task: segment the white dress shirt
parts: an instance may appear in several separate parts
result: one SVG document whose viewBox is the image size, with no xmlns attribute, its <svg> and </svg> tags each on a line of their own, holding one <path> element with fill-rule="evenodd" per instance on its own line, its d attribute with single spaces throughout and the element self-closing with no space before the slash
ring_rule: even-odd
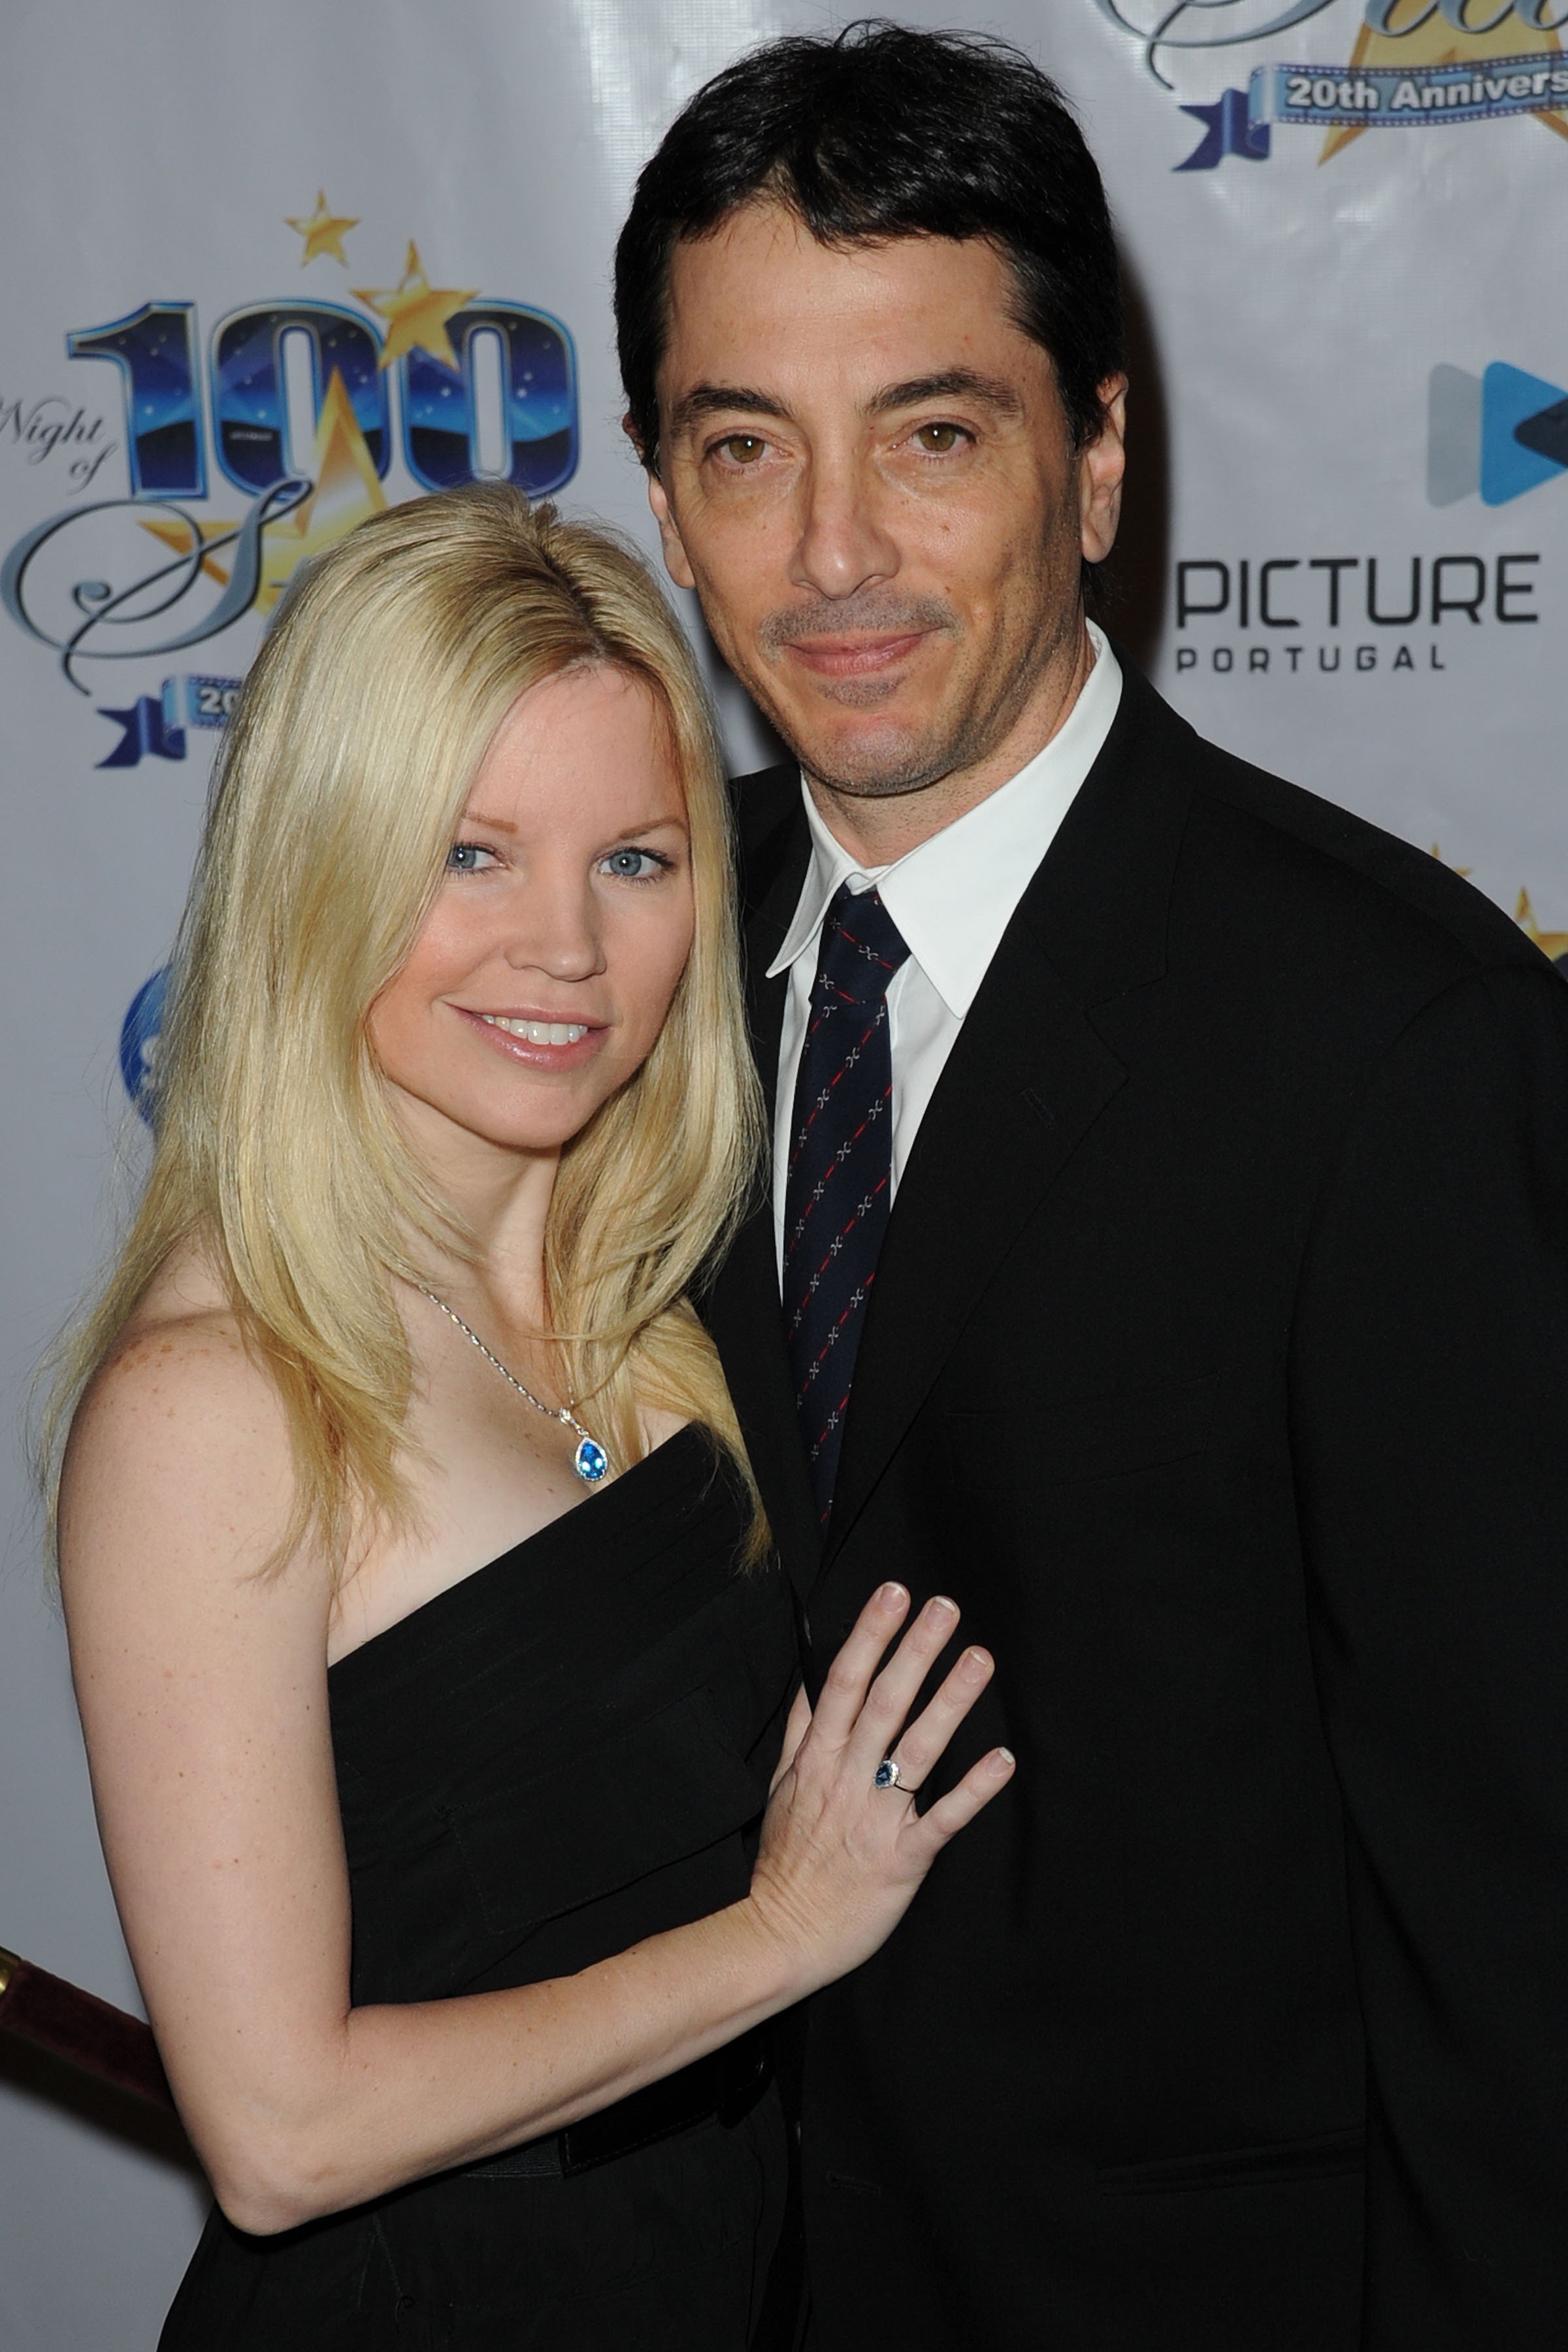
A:
<svg viewBox="0 0 1568 2352">
<path fill-rule="evenodd" d="M 1095 663 L 1064 726 L 1018 773 L 959 818 L 885 867 L 862 867 L 829 832 L 803 781 L 802 790 L 812 842 L 811 861 L 793 920 L 767 976 L 790 973 L 782 1032 L 774 1123 L 773 1206 L 778 1258 L 782 1269 L 787 1163 L 796 1075 L 808 1020 L 822 924 L 834 894 L 846 880 L 857 896 L 875 887 L 910 952 L 887 989 L 892 1076 L 892 1194 L 896 1192 L 920 1124 L 960 1029 L 1015 910 L 1107 737 L 1121 699 L 1121 673 L 1103 635 L 1089 622 Z"/>
</svg>

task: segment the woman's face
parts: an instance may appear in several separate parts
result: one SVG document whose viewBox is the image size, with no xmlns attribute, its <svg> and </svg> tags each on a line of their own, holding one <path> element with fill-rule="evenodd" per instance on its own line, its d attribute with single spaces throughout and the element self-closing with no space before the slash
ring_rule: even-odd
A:
<svg viewBox="0 0 1568 2352">
<path fill-rule="evenodd" d="M 437 895 L 405 963 L 375 1001 L 369 1019 L 372 1045 L 416 1140 L 439 1158 L 463 1137 L 510 1151 L 552 1151 L 570 1139 L 640 1066 L 655 1043 L 691 946 L 694 919 L 689 837 L 683 794 L 662 713 L 647 687 L 609 667 L 573 669 L 528 690 L 507 713 L 480 763 Z"/>
</svg>

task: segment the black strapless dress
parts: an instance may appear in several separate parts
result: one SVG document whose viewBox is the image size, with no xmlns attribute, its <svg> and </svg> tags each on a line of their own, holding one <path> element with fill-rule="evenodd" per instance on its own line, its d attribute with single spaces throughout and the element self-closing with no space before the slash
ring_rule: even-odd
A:
<svg viewBox="0 0 1568 2352">
<path fill-rule="evenodd" d="M 777 1570 L 737 1567 L 747 1509 L 739 1481 L 703 1433 L 689 1427 L 595 1496 L 342 1659 L 329 1673 L 331 1719 L 353 1896 L 353 2000 L 356 2005 L 407 2002 L 512 1987 L 576 1971 L 654 1933 L 718 1910 L 743 1895 L 797 1661 L 793 1606 Z M 280 2237 L 247 2237 L 215 2210 L 165 2325 L 159 2352 L 743 2352 L 759 2308 L 784 2198 L 786 2141 L 771 2086 L 736 2120 L 708 2119 L 587 2168 L 529 2178 L 527 2156 L 448 2172 Z"/>
</svg>

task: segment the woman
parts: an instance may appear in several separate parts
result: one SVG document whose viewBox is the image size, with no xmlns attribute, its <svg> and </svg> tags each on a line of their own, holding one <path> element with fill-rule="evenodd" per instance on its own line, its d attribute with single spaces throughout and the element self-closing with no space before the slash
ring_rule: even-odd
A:
<svg viewBox="0 0 1568 2352">
<path fill-rule="evenodd" d="M 432 499 L 373 520 L 314 565 L 261 651 L 229 739 L 180 950 L 149 1187 L 121 1261 L 76 1350 L 58 1528 L 62 1590 L 104 1843 L 130 1948 L 176 2096 L 218 2202 L 163 2335 L 165 2352 L 340 2346 L 737 2347 L 747 2343 L 779 2219 L 784 2136 L 761 2028 L 782 2009 L 867 1958 L 892 1929 L 939 1847 L 1005 1783 L 1012 1759 L 989 1756 L 921 1818 L 909 1800 L 991 1672 L 973 1649 L 898 1737 L 956 1616 L 929 1603 L 883 1665 L 909 1596 L 886 1587 L 852 1633 L 815 1715 L 795 1699 L 793 1626 L 713 1351 L 687 1298 L 750 1180 L 757 1126 L 737 979 L 722 781 L 691 659 L 652 582 L 613 543 L 493 489 Z"/>
</svg>

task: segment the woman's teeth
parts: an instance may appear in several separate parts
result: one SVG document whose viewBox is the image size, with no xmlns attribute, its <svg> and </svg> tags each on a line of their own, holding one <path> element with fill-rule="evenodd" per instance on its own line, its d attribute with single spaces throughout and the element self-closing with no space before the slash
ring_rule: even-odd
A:
<svg viewBox="0 0 1568 2352">
<path fill-rule="evenodd" d="M 524 1020 L 495 1015 L 479 1015 L 487 1024 L 527 1042 L 540 1045 L 567 1045 L 580 1041 L 587 1033 L 587 1024 Z"/>
</svg>

